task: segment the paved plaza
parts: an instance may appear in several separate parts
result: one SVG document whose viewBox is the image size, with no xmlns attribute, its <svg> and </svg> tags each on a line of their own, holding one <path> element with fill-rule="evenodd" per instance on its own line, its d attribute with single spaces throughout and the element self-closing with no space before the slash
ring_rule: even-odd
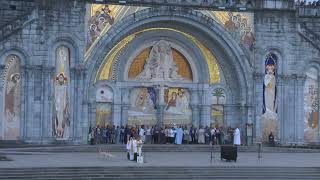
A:
<svg viewBox="0 0 320 180">
<path fill-rule="evenodd" d="M 211 152 L 149 152 L 145 154 L 145 164 L 140 164 L 126 159 L 126 153 L 120 152 L 111 153 L 113 157 L 105 159 L 101 154 L 91 152 L 93 153 L 27 153 L 6 155 L 13 161 L 0 161 L 0 168 L 15 168 L 38 167 L 85 167 L 118 166 L 186 166 L 184 167 L 193 166 L 200 166 L 198 167 L 207 166 L 240 167 L 252 166 L 273 167 L 320 167 L 320 153 L 262 153 L 262 157 L 259 161 L 257 153 L 248 152 L 239 152 L 237 162 L 232 162 L 220 161 L 220 152 L 214 152 L 212 162 L 210 161 L 211 157 Z"/>
</svg>

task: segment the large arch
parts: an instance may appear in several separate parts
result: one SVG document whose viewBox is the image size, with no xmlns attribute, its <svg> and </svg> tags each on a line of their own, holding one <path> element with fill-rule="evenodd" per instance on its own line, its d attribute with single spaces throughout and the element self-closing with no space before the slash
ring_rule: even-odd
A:
<svg viewBox="0 0 320 180">
<path fill-rule="evenodd" d="M 252 70 L 246 55 L 240 46 L 222 26 L 210 18 L 204 15 L 200 12 L 190 11 L 173 10 L 169 8 L 163 9 L 156 9 L 150 8 L 135 13 L 126 17 L 112 27 L 99 41 L 88 55 L 85 64 L 88 73 L 87 75 L 85 91 L 87 96 L 88 103 L 93 102 L 93 98 L 89 96 L 90 92 L 95 91 L 95 82 L 98 71 L 105 58 L 115 45 L 123 39 L 136 32 L 150 28 L 170 28 L 190 34 L 195 37 L 213 52 L 216 57 L 226 82 L 230 87 L 231 93 L 233 98 L 232 103 L 242 107 L 252 105 Z M 241 116 L 242 124 L 247 118 L 248 111 L 244 111 Z M 200 61 L 201 66 L 206 65 L 204 61 Z M 209 89 L 206 85 L 201 85 L 202 88 Z"/>
</svg>

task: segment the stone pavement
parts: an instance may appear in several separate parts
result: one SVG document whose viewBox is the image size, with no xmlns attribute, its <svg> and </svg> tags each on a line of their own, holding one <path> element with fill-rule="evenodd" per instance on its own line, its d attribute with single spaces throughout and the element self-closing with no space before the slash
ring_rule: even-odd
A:
<svg viewBox="0 0 320 180">
<path fill-rule="evenodd" d="M 220 153 L 216 152 L 212 155 L 214 156 L 212 163 L 210 162 L 211 152 L 147 152 L 145 155 L 145 164 L 140 164 L 126 159 L 126 153 L 119 152 L 111 153 L 113 157 L 107 160 L 97 153 L 87 153 L 83 152 L 77 153 L 38 153 L 25 154 L 12 154 L 6 155 L 14 161 L 0 161 L 0 168 L 15 168 L 38 167 L 92 167 L 115 166 L 167 166 L 177 166 L 194 167 L 211 166 L 234 167 L 260 166 L 263 167 L 320 167 L 320 153 L 263 153 L 260 161 L 257 153 L 243 152 L 238 153 L 238 158 L 237 162 L 226 162 L 220 160 Z"/>
</svg>

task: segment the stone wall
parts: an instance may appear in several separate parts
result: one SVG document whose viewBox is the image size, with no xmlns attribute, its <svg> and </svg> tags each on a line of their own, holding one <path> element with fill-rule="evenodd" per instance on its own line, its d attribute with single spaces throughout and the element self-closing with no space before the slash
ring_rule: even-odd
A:
<svg viewBox="0 0 320 180">
<path fill-rule="evenodd" d="M 71 52 L 71 89 L 72 95 L 79 90 L 80 77 L 78 73 L 79 65 L 83 60 L 84 56 L 85 36 L 84 26 L 85 12 L 84 4 L 79 2 L 75 4 L 62 1 L 52 1 L 45 4 L 38 3 L 31 1 L 2 1 L 1 8 L 5 8 L 4 14 L 0 14 L 1 24 L 11 21 L 13 21 L 21 15 L 30 10 L 37 14 L 35 21 L 22 27 L 22 29 L 9 36 L 5 37 L 0 44 L 1 60 L 7 55 L 13 53 L 21 56 L 23 68 L 22 81 L 24 82 L 23 93 L 24 97 L 22 102 L 24 109 L 22 110 L 23 134 L 23 139 L 33 141 L 39 141 L 51 137 L 52 121 L 52 113 L 53 83 L 55 59 L 54 60 L 55 48 L 60 45 L 65 45 L 69 47 Z M 77 100 L 75 96 L 71 96 L 71 103 Z M 12 4 L 16 5 L 16 10 L 10 10 Z M 72 105 L 72 110 L 77 111 L 77 107 Z M 5 63 L 1 61 L 1 64 Z"/>
<path fill-rule="evenodd" d="M 208 30 L 217 30 L 219 35 L 228 40 L 224 48 L 238 47 L 223 30 L 214 23 L 212 19 L 207 19 L 198 12 L 181 11 L 169 8 L 162 11 L 148 10 L 123 18 L 124 22 L 117 25 L 118 29 L 111 29 L 110 33 L 97 44 L 95 52 L 87 65 L 89 74 L 84 67 L 84 63 L 86 27 L 86 5 L 81 1 L 65 1 L 59 0 L 53 1 L 0 1 L 0 30 L 4 24 L 12 22 L 26 14 L 36 14 L 31 22 L 23 25 L 21 30 L 16 31 L 0 40 L 0 64 L 1 72 L 4 72 L 4 60 L 6 56 L 13 53 L 18 55 L 22 62 L 22 88 L 21 125 L 22 139 L 31 142 L 51 142 L 52 138 L 53 81 L 55 74 L 55 49 L 60 45 L 65 45 L 71 49 L 71 73 L 70 96 L 72 127 L 71 137 L 73 142 L 86 142 L 89 123 L 95 120 L 95 102 L 89 102 L 89 97 L 93 97 L 91 91 L 95 88 L 92 84 L 92 75 L 102 61 L 104 57 L 117 41 L 129 33 L 145 26 L 135 27 L 135 23 L 145 23 L 147 27 L 159 16 L 167 17 L 171 15 L 175 19 L 183 19 L 190 24 L 197 21 L 202 24 L 213 25 Z M 266 10 L 254 12 L 254 23 L 256 43 L 251 57 L 254 63 L 246 69 L 236 59 L 240 58 L 227 49 L 221 55 L 224 59 L 223 63 L 226 69 L 228 68 L 227 82 L 234 83 L 233 89 L 239 88 L 238 84 L 231 79 L 247 80 L 249 84 L 243 83 L 243 88 L 248 88 L 248 91 L 240 88 L 230 99 L 234 99 L 231 106 L 226 107 L 227 112 L 226 117 L 227 125 L 245 124 L 248 120 L 253 122 L 256 128 L 254 136 L 258 139 L 261 135 L 260 121 L 262 112 L 262 86 L 264 74 L 264 64 L 265 56 L 270 52 L 275 53 L 279 59 L 277 75 L 278 99 L 279 137 L 283 143 L 303 141 L 303 91 L 305 76 L 305 71 L 310 64 L 320 62 L 320 51 L 309 41 L 299 33 L 299 25 L 303 22 L 316 34 L 320 35 L 320 18 L 306 17 L 298 17 L 294 10 L 278 11 Z M 185 27 L 186 31 L 197 34 L 212 48 L 217 47 L 207 39 L 194 27 L 189 28 Z M 121 119 L 121 113 L 125 107 L 115 103 L 113 119 Z M 203 119 L 208 118 L 207 110 L 199 108 L 198 113 Z M 114 91 L 127 88 L 119 83 L 114 83 Z M 246 76 L 236 77 L 243 70 L 251 71 Z M 3 95 L 1 95 L 0 108 L 3 114 Z M 115 95 L 120 103 L 123 92 Z M 169 26 L 181 28 L 183 23 Z M 252 77 L 254 81 L 249 83 L 249 79 L 245 77 Z M 246 99 L 241 99 L 242 95 L 246 93 Z M 239 52 L 241 47 L 235 50 Z M 230 67 L 236 63 L 236 67 Z M 252 112 L 247 109 L 253 108 Z M 246 59 L 244 54 L 242 58 Z"/>
</svg>

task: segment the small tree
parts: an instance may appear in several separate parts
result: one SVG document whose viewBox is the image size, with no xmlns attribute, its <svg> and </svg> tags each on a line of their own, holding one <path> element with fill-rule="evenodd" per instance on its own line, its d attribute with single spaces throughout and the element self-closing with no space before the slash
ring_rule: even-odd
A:
<svg viewBox="0 0 320 180">
<path fill-rule="evenodd" d="M 225 97 L 224 90 L 223 88 L 218 88 L 214 90 L 212 94 L 214 96 L 217 98 L 217 104 L 219 104 L 219 101 L 221 97 Z"/>
</svg>

